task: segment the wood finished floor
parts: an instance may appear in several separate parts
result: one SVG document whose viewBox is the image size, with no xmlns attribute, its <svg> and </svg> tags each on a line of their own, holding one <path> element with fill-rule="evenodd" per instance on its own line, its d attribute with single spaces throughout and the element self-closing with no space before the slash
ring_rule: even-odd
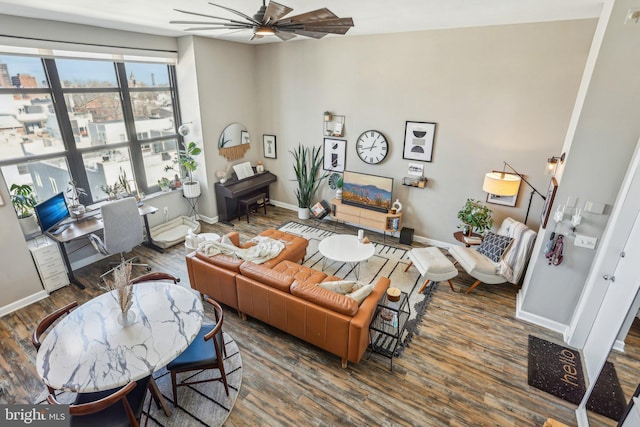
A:
<svg viewBox="0 0 640 427">
<path fill-rule="evenodd" d="M 234 337 L 240 349 L 244 367 L 244 378 L 237 402 L 225 426 L 263 425 L 320 426 L 337 425 L 434 426 L 541 426 L 548 417 L 575 426 L 575 406 L 529 386 L 527 382 L 527 335 L 532 334 L 561 344 L 560 336 L 515 319 L 516 289 L 508 285 L 479 286 L 471 295 L 464 294 L 472 279 L 463 272 L 453 281 L 457 292 L 451 292 L 448 286 L 440 286 L 436 291 L 418 332 L 400 358 L 395 359 L 393 373 L 389 369 L 389 360 L 375 355 L 343 370 L 338 358 L 253 319 L 244 322 L 230 309 L 226 310 L 224 329 Z M 35 353 L 30 340 L 31 332 L 38 321 L 54 309 L 74 300 L 81 303 L 101 293 L 95 284 L 99 274 L 107 269 L 106 260 L 76 271 L 76 275 L 88 286 L 84 291 L 72 286 L 53 292 L 49 298 L 0 318 L 0 338 L 2 345 L 0 364 L 0 385 L 4 390 L 0 403 L 33 403 L 45 388 L 34 370 Z M 635 324 L 626 345 L 626 355 L 614 354 L 609 359 L 614 362 L 627 400 L 637 386 L 640 363 L 640 325 Z M 290 220 L 297 220 L 294 212 L 270 206 L 268 216 L 253 216 L 250 223 L 235 221 L 236 227 L 203 224 L 203 232 L 224 233 L 235 229 L 246 239 L 269 227 L 277 227 Z M 181 243 L 161 254 L 140 246 L 135 252 L 156 271 L 166 271 L 181 276 L 183 286 L 189 286 L 184 258 L 185 250 Z M 590 413 L 591 426 L 615 426 L 616 422 Z M 381 241 L 383 236 L 367 231 L 367 237 Z M 354 229 L 340 225 L 337 230 L 355 233 Z M 396 239 L 387 239 L 388 244 L 401 246 Z"/>
</svg>

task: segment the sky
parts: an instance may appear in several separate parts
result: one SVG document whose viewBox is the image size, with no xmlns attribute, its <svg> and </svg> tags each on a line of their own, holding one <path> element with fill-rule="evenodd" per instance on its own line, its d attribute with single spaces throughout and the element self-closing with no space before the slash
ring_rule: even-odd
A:
<svg viewBox="0 0 640 427">
<path fill-rule="evenodd" d="M 111 86 L 116 86 L 115 72 L 112 62 L 102 61 L 67 59 L 58 59 L 56 62 L 61 80 L 82 81 L 92 80 L 111 83 Z M 10 77 L 19 74 L 29 74 L 35 77 L 39 84 L 46 79 L 40 59 L 34 57 L 7 55 L 0 55 L 0 63 L 7 64 Z M 132 71 L 137 81 L 143 83 L 148 86 L 152 86 L 152 74 L 155 74 L 155 83 L 159 86 L 168 86 L 168 73 L 166 64 L 136 63 L 125 63 L 128 78 Z"/>
</svg>

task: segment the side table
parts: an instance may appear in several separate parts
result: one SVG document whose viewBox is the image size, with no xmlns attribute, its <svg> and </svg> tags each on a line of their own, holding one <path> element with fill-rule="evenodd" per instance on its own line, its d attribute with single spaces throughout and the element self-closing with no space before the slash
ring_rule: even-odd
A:
<svg viewBox="0 0 640 427">
<path fill-rule="evenodd" d="M 197 197 L 186 197 L 183 193 L 182 197 L 186 200 L 190 207 L 190 211 L 188 215 L 189 217 L 193 216 L 196 221 L 201 219 L 196 207 L 200 196 L 199 194 Z"/>
<path fill-rule="evenodd" d="M 454 238 L 458 241 L 462 243 L 467 247 L 480 245 L 481 243 L 482 242 L 478 243 L 468 242 L 463 238 L 465 237 L 462 232 L 463 231 L 458 231 L 453 233 Z M 470 237 L 476 237 L 481 239 L 482 241 L 482 235 L 476 233 L 472 233 Z"/>
<path fill-rule="evenodd" d="M 410 307 L 408 303 L 408 294 L 402 291 L 399 300 L 395 302 L 388 299 L 387 293 L 384 293 L 378 304 L 369 328 L 370 340 L 370 352 L 379 354 L 390 359 L 390 370 L 393 371 L 393 357 L 397 355 L 396 353 L 406 327 L 407 322 L 410 316 Z"/>
</svg>

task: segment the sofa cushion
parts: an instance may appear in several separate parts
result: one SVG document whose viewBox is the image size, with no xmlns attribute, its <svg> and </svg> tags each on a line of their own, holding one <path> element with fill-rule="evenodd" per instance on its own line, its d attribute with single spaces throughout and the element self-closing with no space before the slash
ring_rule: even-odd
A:
<svg viewBox="0 0 640 427">
<path fill-rule="evenodd" d="M 373 285 L 364 285 L 366 286 L 362 286 L 350 293 L 346 294 L 346 297 L 354 299 L 357 303 L 359 307 L 362 303 L 371 293 L 373 289 Z"/>
<path fill-rule="evenodd" d="M 498 235 L 491 232 L 489 232 L 484 238 L 481 244 L 478 248 L 477 251 L 481 254 L 486 256 L 495 262 L 499 261 L 501 257 L 513 240 L 511 237 Z"/>
<path fill-rule="evenodd" d="M 196 257 L 204 261 L 225 269 L 236 272 L 240 272 L 240 267 L 244 261 L 235 257 L 227 255 L 221 254 L 209 257 L 201 251 L 199 249 L 196 253 Z"/>
<path fill-rule="evenodd" d="M 256 264 L 246 260 L 240 267 L 240 270 L 243 275 L 247 277 L 255 280 L 264 284 L 285 292 L 289 292 L 289 289 L 294 280 L 294 278 L 288 275 L 266 267 L 265 266 Z"/>
<path fill-rule="evenodd" d="M 296 280 L 290 287 L 291 294 L 310 302 L 333 311 L 346 315 L 351 316 L 355 315 L 358 311 L 359 306 L 355 300 L 335 292 L 324 289 L 314 284 Z"/>
<path fill-rule="evenodd" d="M 285 260 L 277 264 L 272 270 L 292 278 L 296 280 L 303 281 L 314 284 L 316 284 L 324 280 L 328 276 L 324 273 L 290 261 Z"/>
</svg>

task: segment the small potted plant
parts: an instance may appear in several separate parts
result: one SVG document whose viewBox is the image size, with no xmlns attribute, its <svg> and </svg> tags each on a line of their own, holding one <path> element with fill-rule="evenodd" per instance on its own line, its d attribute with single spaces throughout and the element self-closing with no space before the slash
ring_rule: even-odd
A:
<svg viewBox="0 0 640 427">
<path fill-rule="evenodd" d="M 168 192 L 170 189 L 170 181 L 168 178 L 164 177 L 163 177 L 157 181 L 160 188 L 162 192 Z"/>
<path fill-rule="evenodd" d="M 462 209 L 458 212 L 457 217 L 464 224 L 457 227 L 463 229 L 463 235 L 470 236 L 473 230 L 480 234 L 483 234 L 493 226 L 492 211 L 487 206 L 482 204 L 480 201 L 472 199 L 468 199 Z"/>
<path fill-rule="evenodd" d="M 336 199 L 340 200 L 342 199 L 342 195 L 343 179 L 342 175 L 336 172 L 333 173 L 328 176 L 328 183 L 330 187 L 332 190 L 336 190 Z"/>
<path fill-rule="evenodd" d="M 324 115 L 324 120 L 325 122 L 329 122 L 332 121 L 332 113 L 328 111 L 326 111 L 322 114 Z"/>
<path fill-rule="evenodd" d="M 33 208 L 37 205 L 37 199 L 31 186 L 27 184 L 17 185 L 19 184 L 12 184 L 10 188 L 10 199 L 19 220 L 20 225 L 23 231 L 23 234 L 28 235 L 32 234 L 38 230 L 38 227 Z"/>
</svg>

